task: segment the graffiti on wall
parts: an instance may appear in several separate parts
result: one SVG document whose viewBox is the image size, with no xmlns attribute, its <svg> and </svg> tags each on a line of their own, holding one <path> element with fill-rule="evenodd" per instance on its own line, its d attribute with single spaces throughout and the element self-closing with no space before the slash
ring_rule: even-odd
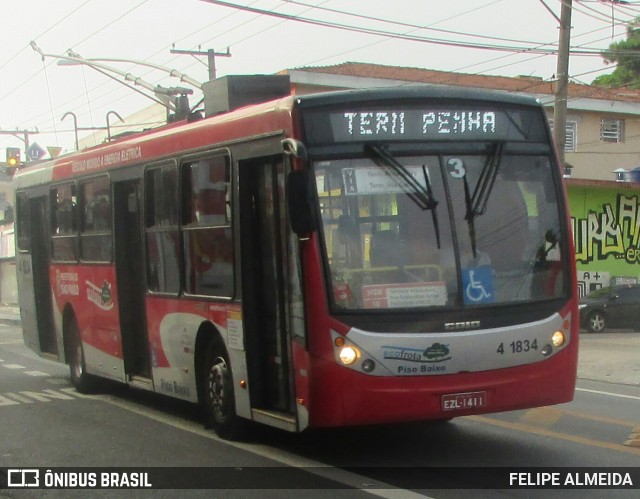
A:
<svg viewBox="0 0 640 499">
<path fill-rule="evenodd" d="M 609 272 L 589 271 L 578 271 L 577 276 L 579 296 L 582 297 L 603 287 L 609 286 L 611 282 L 610 274 Z"/>
<path fill-rule="evenodd" d="M 606 202 L 599 211 L 589 211 L 585 218 L 571 217 L 577 262 L 586 263 L 603 260 L 610 258 L 623 259 L 630 264 L 640 264 L 640 202 L 637 196 L 628 196 L 618 192 L 615 206 Z"/>
</svg>

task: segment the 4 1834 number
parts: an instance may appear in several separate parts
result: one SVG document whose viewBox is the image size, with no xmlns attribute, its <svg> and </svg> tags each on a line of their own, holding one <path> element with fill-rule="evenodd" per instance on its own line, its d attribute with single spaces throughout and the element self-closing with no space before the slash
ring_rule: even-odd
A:
<svg viewBox="0 0 640 499">
<path fill-rule="evenodd" d="M 526 339 L 524 340 L 519 340 L 511 342 L 505 346 L 504 342 L 500 343 L 497 349 L 497 353 L 501 354 L 505 354 L 505 352 L 513 354 L 526 353 L 532 350 L 537 350 L 538 348 L 537 339 L 533 339 L 532 341 Z"/>
</svg>

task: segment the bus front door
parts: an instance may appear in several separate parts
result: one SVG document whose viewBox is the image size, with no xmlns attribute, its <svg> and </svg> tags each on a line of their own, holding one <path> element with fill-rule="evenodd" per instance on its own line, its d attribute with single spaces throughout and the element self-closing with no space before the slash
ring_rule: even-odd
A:
<svg viewBox="0 0 640 499">
<path fill-rule="evenodd" d="M 26 292 L 20 297 L 20 307 L 26 310 L 34 310 L 33 314 L 23 314 L 22 321 L 26 344 L 42 355 L 52 355 L 58 358 L 58 348 L 54 323 L 52 294 L 49 271 L 50 259 L 50 237 L 48 224 L 44 221 L 48 220 L 47 213 L 47 197 L 37 197 L 29 200 L 29 213 L 30 221 L 28 225 L 31 231 L 31 261 L 29 266 L 28 254 L 18 254 L 18 272 L 22 275 L 18 277 L 29 283 L 25 288 L 33 289 L 33 296 Z M 35 323 L 28 318 L 35 317 Z"/>
<path fill-rule="evenodd" d="M 284 165 L 281 157 L 268 157 L 243 161 L 239 163 L 242 281 L 243 316 L 252 408 L 293 416 L 295 407 L 292 401 L 291 373 L 285 284 L 286 266 L 286 249 L 284 195 Z"/>
<path fill-rule="evenodd" d="M 141 186 L 139 179 L 114 182 L 114 205 L 116 272 L 119 302 L 120 327 L 125 370 L 130 381 L 150 378 L 150 369 L 148 339 L 146 332 L 145 294 L 146 290 L 142 263 L 144 259 L 142 239 Z"/>
</svg>

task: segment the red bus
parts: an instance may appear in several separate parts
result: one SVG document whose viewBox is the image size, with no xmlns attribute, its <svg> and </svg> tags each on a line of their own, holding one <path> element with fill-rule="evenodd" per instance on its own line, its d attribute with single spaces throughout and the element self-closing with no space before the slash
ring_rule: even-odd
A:
<svg viewBox="0 0 640 499">
<path fill-rule="evenodd" d="M 207 421 L 223 436 L 233 436 L 246 419 L 296 432 L 307 428 L 450 419 L 459 416 L 536 407 L 571 401 L 575 387 L 579 322 L 573 251 L 561 174 L 544 111 L 536 100 L 501 93 L 428 87 L 353 91 L 284 97 L 191 122 L 181 122 L 114 141 L 19 171 L 15 176 L 17 216 L 17 264 L 24 343 L 44 357 L 69 363 L 72 383 L 81 391 L 92 390 L 99 377 L 203 405 Z"/>
</svg>

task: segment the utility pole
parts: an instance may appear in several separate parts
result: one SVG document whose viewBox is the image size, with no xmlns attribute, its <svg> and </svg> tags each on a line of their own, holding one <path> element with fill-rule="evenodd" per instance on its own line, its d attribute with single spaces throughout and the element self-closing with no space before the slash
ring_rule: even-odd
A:
<svg viewBox="0 0 640 499">
<path fill-rule="evenodd" d="M 566 120 L 568 85 L 568 69 L 569 61 L 572 0 L 562 0 L 559 37 L 559 44 L 557 62 L 553 130 L 554 138 L 558 152 L 561 168 L 565 168 L 565 153 L 564 151 L 566 139 Z"/>
<path fill-rule="evenodd" d="M 17 137 L 24 142 L 25 152 L 26 154 L 26 150 L 29 149 L 30 143 L 29 139 L 29 135 L 41 133 L 36 129 L 35 131 L 21 130 L 0 130 L 0 135 L 12 135 Z M 22 137 L 19 136 L 22 135 Z"/>
<path fill-rule="evenodd" d="M 210 81 L 216 79 L 216 68 L 215 57 L 231 57 L 230 49 L 227 46 L 226 52 L 216 52 L 212 49 L 208 49 L 207 51 L 201 51 L 181 50 L 172 48 L 170 52 L 173 54 L 182 54 L 198 56 L 207 56 L 208 61 L 209 79 Z"/>
</svg>

